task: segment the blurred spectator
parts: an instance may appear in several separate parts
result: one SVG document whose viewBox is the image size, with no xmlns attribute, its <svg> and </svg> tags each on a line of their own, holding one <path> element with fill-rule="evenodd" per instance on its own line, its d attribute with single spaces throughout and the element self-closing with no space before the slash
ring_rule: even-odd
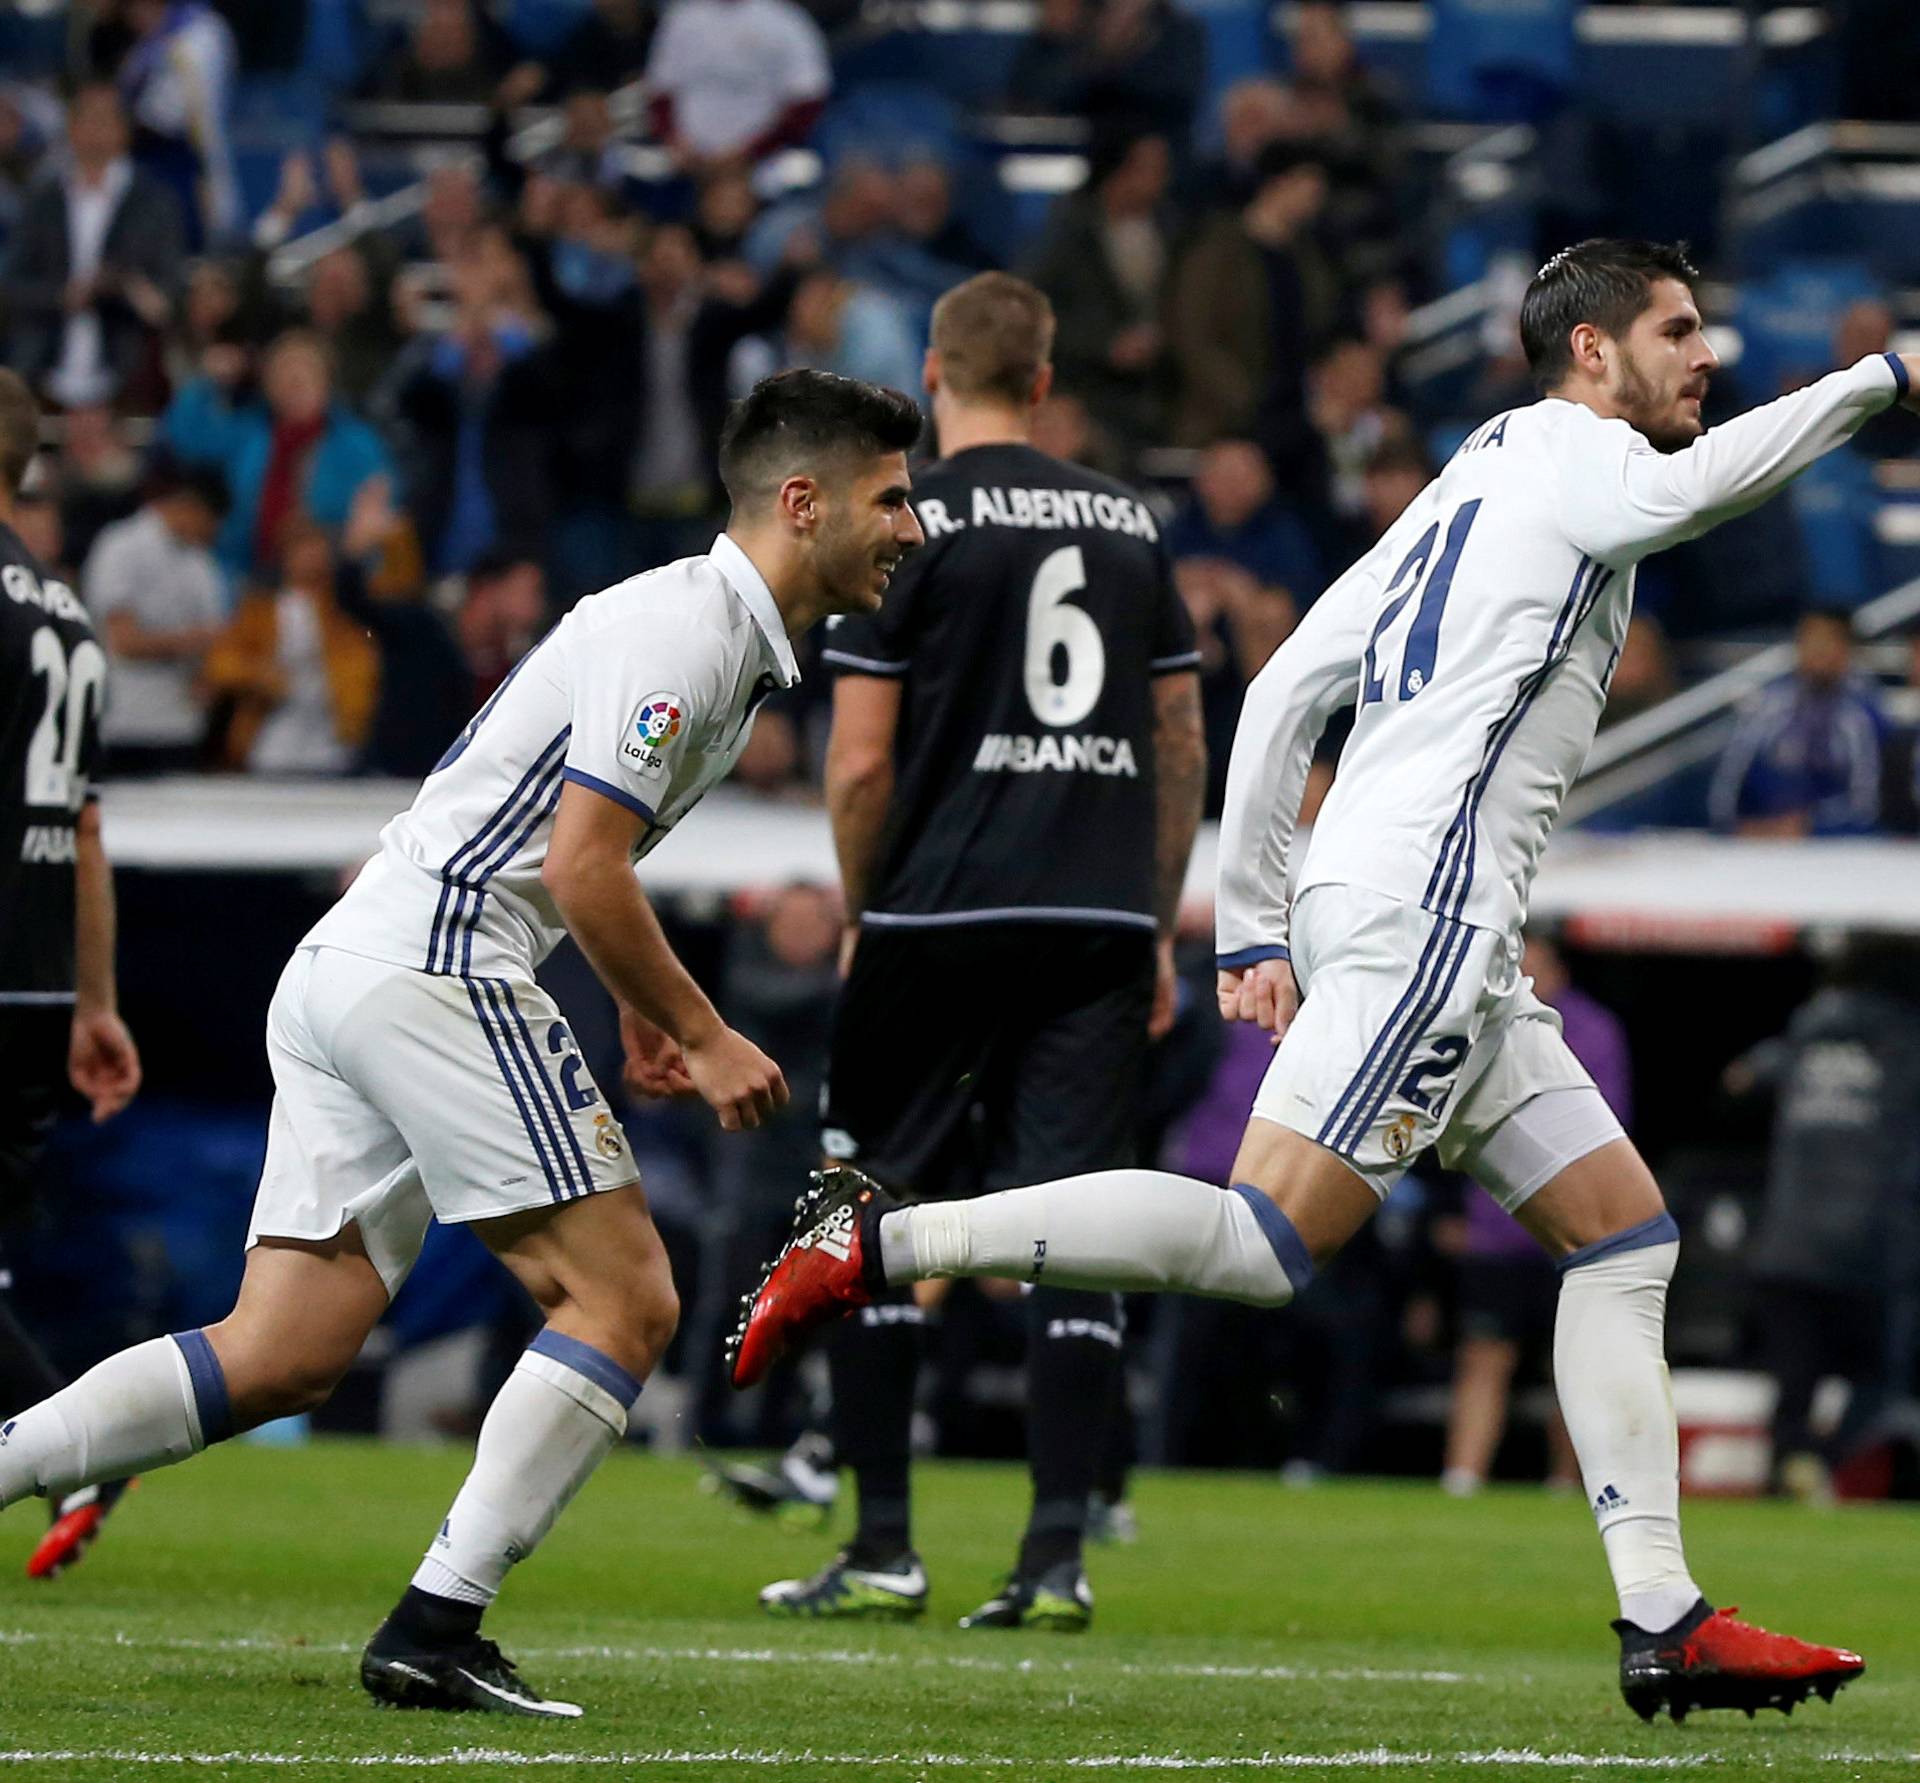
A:
<svg viewBox="0 0 1920 1783">
<path fill-rule="evenodd" d="M 1095 136 L 1087 186 L 1057 201 L 1032 269 L 1032 279 L 1049 296 L 1059 322 L 1055 358 L 1059 388 L 1083 401 L 1096 425 L 1129 454 L 1159 440 L 1164 430 L 1161 370 L 1165 346 L 1160 319 L 1167 290 L 1174 223 L 1166 204 L 1172 164 L 1167 139 L 1159 134 L 1137 135 L 1116 122 Z"/>
<path fill-rule="evenodd" d="M 1488 1479 L 1505 1430 L 1513 1381 L 1523 1361 L 1531 1360 L 1542 1377 L 1548 1374 L 1558 1290 L 1557 1269 L 1536 1240 L 1486 1192 L 1469 1188 L 1464 1220 L 1454 1236 L 1460 1263 L 1457 1343 L 1442 1485 L 1457 1497 L 1477 1491 Z M 1624 1127 L 1632 1124 L 1632 1068 L 1625 1027 L 1611 1011 L 1573 985 L 1559 949 L 1543 935 L 1529 931 L 1521 966 L 1538 997 L 1559 1016 L 1567 1044 Z M 1576 1485 L 1580 1473 L 1557 1408 L 1549 1419 L 1549 1485 Z"/>
<path fill-rule="evenodd" d="M 280 529 L 278 585 L 256 584 L 244 597 L 207 655 L 203 677 L 214 705 L 217 755 L 223 765 L 260 774 L 339 775 L 353 767 L 375 711 L 380 666 L 378 651 L 363 629 L 340 609 L 334 590 L 335 559 L 327 534 L 317 523 L 294 513 Z"/>
<path fill-rule="evenodd" d="M 750 793 L 766 798 L 818 803 L 818 794 L 805 775 L 799 735 L 792 715 L 782 707 L 762 706 L 752 732 L 731 773 L 732 782 Z"/>
<path fill-rule="evenodd" d="M 576 24 L 545 67 L 545 93 L 549 99 L 586 84 L 614 90 L 640 80 L 644 76 L 656 25 L 656 13 L 650 0 L 593 0 L 592 10 Z"/>
<path fill-rule="evenodd" d="M 804 275 L 795 289 L 783 328 L 777 337 L 760 337 L 744 342 L 736 352 L 730 381 L 737 392 L 773 371 L 802 365 L 909 391 L 917 386 L 920 356 L 900 306 L 884 294 L 822 266 Z"/>
<path fill-rule="evenodd" d="M 1243 439 L 1225 439 L 1205 448 L 1194 477 L 1191 497 L 1166 528 L 1166 545 L 1176 560 L 1198 557 L 1221 558 L 1246 570 L 1264 590 L 1289 601 L 1297 613 L 1313 603 L 1324 585 L 1313 541 L 1295 514 L 1278 497 L 1271 467 L 1258 447 Z"/>
<path fill-rule="evenodd" d="M 537 557 L 555 510 L 554 474 L 558 409 L 553 364 L 536 336 L 537 312 L 526 284 L 526 268 L 499 231 L 481 231 L 453 267 L 456 315 L 450 330 L 420 344 L 420 355 L 398 388 L 397 407 L 411 434 L 418 460 L 410 500 L 430 567 L 437 573 L 461 573 L 498 548 Z"/>
<path fill-rule="evenodd" d="M 1023 42 L 1007 78 L 1007 100 L 1013 109 L 1101 118 L 1123 113 L 1138 121 L 1140 129 L 1164 136 L 1183 151 L 1190 137 L 1205 73 L 1206 51 L 1204 27 L 1165 0 L 1043 0 L 1037 27 Z"/>
<path fill-rule="evenodd" d="M 1309 380 L 1309 412 L 1326 454 L 1328 491 L 1333 511 L 1349 523 L 1363 520 L 1367 513 L 1365 482 L 1368 464 L 1377 448 L 1391 438 L 1412 438 L 1411 422 L 1385 405 L 1385 367 L 1377 350 L 1358 339 L 1337 340 L 1314 365 Z"/>
<path fill-rule="evenodd" d="M 51 94 L 24 81 L 0 80 L 0 242 L 4 242 L 16 225 L 30 187 L 47 154 L 63 133 L 64 117 L 60 102 Z"/>
<path fill-rule="evenodd" d="M 426 175 L 421 209 L 417 217 L 398 232 L 398 246 L 404 259 L 449 265 L 458 259 L 486 218 L 483 183 L 477 163 L 466 155 L 431 166 Z"/>
<path fill-rule="evenodd" d="M 5 285 L 11 323 L 8 357 L 13 366 L 38 390 L 65 408 L 127 399 L 156 372 L 159 335 L 169 322 L 181 275 L 183 247 L 179 209 L 167 187 L 129 160 L 127 120 L 112 86 L 95 83 L 81 89 L 68 111 L 68 159 L 63 169 L 42 179 L 28 198 L 9 252 Z"/>
<path fill-rule="evenodd" d="M 139 504 L 142 467 L 140 459 L 127 444 L 111 411 L 102 405 L 70 410 L 63 419 L 60 455 L 56 463 L 54 486 L 70 561 L 83 564 L 104 526 L 132 514 Z"/>
<path fill-rule="evenodd" d="M 212 363 L 224 366 L 225 381 L 237 384 L 250 364 L 251 318 L 244 308 L 241 278 L 232 264 L 204 258 L 191 266 L 183 297 L 165 345 L 164 369 L 170 387 L 177 389 L 207 369 L 209 352 L 218 347 Z"/>
<path fill-rule="evenodd" d="M 695 176 L 719 163 L 736 160 L 757 161 L 775 150 L 804 142 L 822 111 L 833 82 L 824 38 L 810 16 L 791 0 L 671 0 L 653 43 L 647 70 L 654 134 L 670 150 L 682 171 Z"/>
<path fill-rule="evenodd" d="M 1889 1388 L 1891 1316 L 1896 1295 L 1913 1292 L 1920 1255 L 1920 1042 L 1920 963 L 1911 940 L 1860 936 L 1850 940 L 1821 990 L 1795 1015 L 1785 1035 L 1754 1050 L 1728 1070 L 1727 1087 L 1737 1093 L 1763 1087 L 1778 1094 L 1764 1204 L 1748 1259 L 1763 1357 L 1779 1388 L 1772 1431 L 1775 1488 L 1816 1502 L 1830 1496 L 1829 1477 L 1868 1432 Z M 1827 1376 L 1839 1376 L 1852 1390 L 1839 1426 L 1824 1438 L 1813 1433 L 1811 1413 L 1815 1387 Z"/>
<path fill-rule="evenodd" d="M 198 760 L 207 721 L 199 681 L 202 663 L 227 617 L 226 584 L 212 550 L 230 504 L 224 477 L 214 468 L 160 466 L 150 480 L 148 499 L 136 515 L 104 528 L 84 564 L 82 594 L 109 655 L 109 698 L 100 725 L 110 773 L 116 777 L 191 770 Z"/>
<path fill-rule="evenodd" d="M 397 54 L 377 59 L 369 92 L 377 98 L 419 103 L 487 103 L 492 97 L 501 72 L 491 37 L 472 0 L 422 0 L 406 46 Z"/>
<path fill-rule="evenodd" d="M 1401 108 L 1381 79 L 1365 66 L 1345 19 L 1344 8 L 1334 0 L 1304 0 L 1294 8 L 1290 40 L 1291 64 L 1296 84 L 1303 89 L 1335 96 L 1357 125 L 1371 134 L 1382 134 L 1400 122 Z"/>
<path fill-rule="evenodd" d="M 360 490 L 343 533 L 334 589 L 343 614 L 373 635 L 380 657 L 379 694 L 359 764 L 365 772 L 408 778 L 424 777 L 436 765 L 480 704 L 474 676 L 449 624 L 427 599 L 416 540 L 406 519 L 393 509 L 387 478 L 377 476 Z"/>
<path fill-rule="evenodd" d="M 1666 635 L 1658 620 L 1649 614 L 1635 614 L 1630 621 L 1608 688 L 1600 727 L 1604 728 L 1654 707 L 1675 693 L 1677 684 Z"/>
<path fill-rule="evenodd" d="M 317 260 L 306 277 L 304 321 L 326 349 L 339 392 L 347 405 L 365 405 L 391 369 L 402 344 L 383 282 L 369 264 L 368 253 L 358 242 L 338 247 Z"/>
<path fill-rule="evenodd" d="M 1031 440 L 1036 450 L 1116 476 L 1121 475 L 1125 460 L 1093 421 L 1084 403 L 1076 396 L 1055 390 L 1034 408 L 1031 427 Z"/>
<path fill-rule="evenodd" d="M 1240 79 L 1227 88 L 1220 100 L 1221 147 L 1219 153 L 1190 170 L 1188 181 L 1197 214 L 1216 207 L 1239 209 L 1253 196 L 1261 152 L 1287 133 L 1291 99 L 1286 84 L 1271 76 L 1261 75 Z"/>
<path fill-rule="evenodd" d="M 27 490 L 16 496 L 12 529 L 28 550 L 57 578 L 71 583 L 77 579 L 66 553 L 66 539 L 58 502 L 50 490 Z"/>
<path fill-rule="evenodd" d="M 748 173 L 741 167 L 720 166 L 707 171 L 698 184 L 693 225 L 703 258 L 713 261 L 732 259 L 740 255 L 759 210 Z"/>
<path fill-rule="evenodd" d="M 1313 241 L 1312 227 L 1326 200 L 1326 173 L 1320 161 L 1288 144 L 1274 143 L 1257 159 L 1252 196 L 1236 211 L 1220 213 L 1201 225 L 1174 271 L 1169 296 L 1170 344 L 1176 379 L 1173 436 L 1177 443 L 1199 445 L 1225 435 L 1260 438 L 1290 475 L 1311 458 L 1304 382 L 1310 353 L 1334 320 L 1338 294 L 1331 269 Z"/>
<path fill-rule="evenodd" d="M 560 140 L 539 155 L 534 165 L 549 178 L 593 187 L 617 200 L 626 178 L 607 88 L 598 83 L 573 87 L 562 100 Z"/>
<path fill-rule="evenodd" d="M 1714 774 L 1708 807 L 1715 827 L 1745 835 L 1785 837 L 1867 834 L 1879 827 L 1883 746 L 1888 728 L 1874 683 L 1854 670 L 1852 621 L 1848 613 L 1816 609 L 1804 613 L 1795 631 L 1795 670 L 1749 699 Z"/>
<path fill-rule="evenodd" d="M 466 589 L 456 613 L 455 630 L 470 681 L 470 709 L 482 707 L 546 630 L 550 619 L 544 572 L 537 561 L 496 552 L 475 563 L 467 578 Z"/>
<path fill-rule="evenodd" d="M 899 170 L 895 182 L 896 220 L 906 240 L 940 265 L 954 270 L 954 283 L 963 275 L 994 267 L 995 259 L 954 212 L 951 172 L 943 162 L 923 156 L 908 160 Z"/>
<path fill-rule="evenodd" d="M 224 18 L 204 0 L 123 0 L 121 15 L 133 34 L 133 45 L 118 70 L 118 83 L 134 123 L 134 156 L 140 166 L 171 187 L 186 222 L 188 247 L 194 251 L 232 236 L 241 223 L 241 202 L 228 130 L 238 60 L 232 33 Z"/>
<path fill-rule="evenodd" d="M 1367 546 L 1381 538 L 1434 477 L 1434 467 L 1425 450 L 1410 431 L 1387 432 L 1367 455 L 1361 479 L 1360 494 Z"/>
<path fill-rule="evenodd" d="M 335 398 L 330 357 L 317 334 L 296 328 L 283 334 L 269 348 L 261 369 L 260 400 L 234 401 L 244 365 L 226 353 L 180 390 L 161 420 L 161 438 L 182 460 L 219 466 L 226 476 L 234 504 L 218 545 L 222 561 L 235 577 L 280 561 L 279 529 L 297 515 L 331 528 L 343 526 L 355 494 L 368 478 L 390 471 L 386 450 L 375 433 Z"/>
</svg>

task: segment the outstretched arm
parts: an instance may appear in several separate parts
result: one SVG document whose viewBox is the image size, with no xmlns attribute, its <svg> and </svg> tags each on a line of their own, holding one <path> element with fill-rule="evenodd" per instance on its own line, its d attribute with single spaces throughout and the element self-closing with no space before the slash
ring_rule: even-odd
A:
<svg viewBox="0 0 1920 1783">
<path fill-rule="evenodd" d="M 142 1072 L 137 1048 L 118 1012 L 115 966 L 116 921 L 111 868 L 102 841 L 99 805 L 89 800 L 77 821 L 75 891 L 76 909 L 76 999 L 70 1039 L 69 1075 L 75 1089 L 90 1102 L 93 1121 L 103 1122 L 127 1106 L 139 1089 Z"/>
<path fill-rule="evenodd" d="M 1866 420 L 1898 399 L 1913 407 L 1920 378 L 1920 359 L 1889 354 L 1866 358 L 1813 384 L 1719 424 L 1681 451 L 1662 454 L 1621 420 L 1591 430 L 1593 450 L 1573 453 L 1563 464 L 1560 495 L 1567 536 L 1579 548 L 1603 560 L 1643 556 L 1698 535 L 1757 506 L 1821 456 L 1845 442 Z"/>
<path fill-rule="evenodd" d="M 1223 1011 L 1232 988 L 1237 1014 L 1239 975 L 1288 956 L 1288 857 L 1315 744 L 1333 712 L 1354 696 L 1380 572 L 1374 566 L 1376 551 L 1327 592 L 1249 686 L 1233 744 L 1219 842 L 1219 872 L 1216 905 L 1217 949 Z"/>
</svg>

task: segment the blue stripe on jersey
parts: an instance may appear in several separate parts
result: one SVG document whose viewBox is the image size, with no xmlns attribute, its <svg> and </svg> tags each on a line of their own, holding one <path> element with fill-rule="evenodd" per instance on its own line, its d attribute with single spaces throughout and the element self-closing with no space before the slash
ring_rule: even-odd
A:
<svg viewBox="0 0 1920 1783">
<path fill-rule="evenodd" d="M 568 765 L 563 771 L 563 778 L 586 787 L 622 806 L 639 817 L 650 826 L 655 822 L 655 809 L 624 790 L 583 770 Z"/>
<path fill-rule="evenodd" d="M 472 887 L 473 901 L 464 921 L 461 971 L 463 975 L 471 973 L 473 940 L 485 899 L 485 888 L 495 873 L 512 860 L 535 829 L 550 818 L 557 806 L 561 785 L 560 763 L 557 759 L 530 796 L 530 808 L 519 830 L 502 841 L 490 854 Z"/>
<path fill-rule="evenodd" d="M 501 979 L 499 986 L 524 1043 L 528 1056 L 533 1060 L 535 1071 L 572 1155 L 584 1193 L 592 1193 L 591 1169 L 558 1087 L 546 1070 L 544 1060 L 535 1045 L 533 1036 L 519 1008 L 510 982 Z"/>
<path fill-rule="evenodd" d="M 1545 661 L 1522 681 L 1511 706 L 1489 733 L 1487 752 L 1444 839 L 1422 902 L 1432 912 L 1457 916 L 1464 908 L 1472 884 L 1473 858 L 1477 852 L 1476 813 L 1501 752 L 1543 686 L 1571 646 L 1572 634 L 1592 607 L 1587 595 L 1612 578 L 1612 570 L 1597 578 L 1601 565 L 1583 555 L 1550 637 Z"/>
<path fill-rule="evenodd" d="M 553 1126 L 550 1112 L 542 1103 L 537 1085 L 536 1068 L 521 1052 L 516 1035 L 498 999 L 498 981 L 485 978 L 466 978 L 469 995 L 487 1033 L 529 1139 L 547 1177 L 550 1194 L 556 1201 L 571 1198 L 580 1192 L 564 1148 Z"/>
<path fill-rule="evenodd" d="M 552 769 L 556 750 L 563 751 L 570 734 L 570 724 L 551 741 L 527 768 L 517 785 L 487 819 L 478 832 L 449 857 L 441 869 L 443 884 L 432 928 L 425 970 L 443 975 L 452 972 L 455 935 L 471 887 L 465 877 L 468 868 L 496 843 L 503 828 L 510 829 L 534 783 Z M 451 917 L 448 910 L 449 894 L 454 895 Z M 533 797 L 541 796 L 536 787 Z M 442 964 L 443 941 L 445 958 Z"/>
<path fill-rule="evenodd" d="M 1550 637 L 1544 662 L 1523 680 L 1511 705 L 1489 734 L 1485 755 L 1446 834 L 1422 903 L 1437 919 L 1408 987 L 1317 1136 L 1333 1150 L 1356 1146 L 1392 1092 L 1392 1087 L 1433 1016 L 1446 1004 L 1471 943 L 1471 929 L 1459 922 L 1471 889 L 1477 846 L 1477 813 L 1502 754 L 1549 678 L 1570 654 L 1574 637 L 1616 572 L 1583 555 Z"/>
<path fill-rule="evenodd" d="M 465 981 L 469 998 L 480 1026 L 487 1038 L 506 1087 L 512 1097 L 531 1146 L 545 1176 L 551 1198 L 557 1202 L 565 1198 L 561 1181 L 537 1132 L 521 1087 L 517 1084 L 499 1035 L 490 1021 L 488 1009 L 483 999 L 480 981 L 469 979 Z"/>
</svg>

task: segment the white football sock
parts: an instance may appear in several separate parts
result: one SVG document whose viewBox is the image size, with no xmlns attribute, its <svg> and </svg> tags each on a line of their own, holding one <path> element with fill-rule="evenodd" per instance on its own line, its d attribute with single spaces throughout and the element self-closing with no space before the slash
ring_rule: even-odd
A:
<svg viewBox="0 0 1920 1783">
<path fill-rule="evenodd" d="M 182 1460 L 232 1432 L 224 1379 L 204 1334 L 195 1331 L 145 1342 L 107 1358 L 64 1389 L 0 1425 L 0 1509 L 38 1492 L 58 1498 L 82 1486 L 123 1478 Z"/>
<path fill-rule="evenodd" d="M 1665 1357 L 1665 1304 L 1679 1249 L 1677 1227 L 1664 1214 L 1563 1260 L 1554 1343 L 1555 1383 L 1563 1416 L 1581 1467 L 1586 1493 L 1596 1516 L 1624 1619 L 1654 1633 L 1673 1625 L 1701 1596 L 1688 1572 L 1680 1534 L 1677 1430 Z"/>
<path fill-rule="evenodd" d="M 532 1552 L 570 1500 L 627 1428 L 627 1417 L 641 1384 L 602 1352 L 581 1341 L 547 1330 L 538 1335 L 497 1395 L 481 1428 L 473 1467 L 412 1582 L 418 1589 L 455 1601 L 483 1605 L 492 1603 L 509 1568 Z"/>
<path fill-rule="evenodd" d="M 1312 1261 L 1291 1222 L 1268 1198 L 1248 1186 L 1225 1190 L 1196 1179 L 1145 1169 L 1115 1169 L 973 1198 L 920 1204 L 887 1214 L 880 1221 L 881 1264 L 889 1284 L 950 1276 L 989 1276 L 1073 1288 L 1131 1291 L 1171 1290 L 1274 1307 L 1289 1302 L 1312 1277 Z"/>
</svg>

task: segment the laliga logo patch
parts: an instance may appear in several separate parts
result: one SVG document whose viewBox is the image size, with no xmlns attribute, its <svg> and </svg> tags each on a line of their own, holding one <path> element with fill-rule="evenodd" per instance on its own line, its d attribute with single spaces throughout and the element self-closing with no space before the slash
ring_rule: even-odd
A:
<svg viewBox="0 0 1920 1783">
<path fill-rule="evenodd" d="M 609 1113 L 602 1111 L 594 1115 L 595 1139 L 596 1147 L 603 1156 L 611 1160 L 619 1157 L 623 1149 L 622 1138 Z"/>
<path fill-rule="evenodd" d="M 636 716 L 635 729 L 645 742 L 656 747 L 671 741 L 681 731 L 683 710 L 675 696 L 663 692 L 648 696 Z"/>
<path fill-rule="evenodd" d="M 662 751 L 676 740 L 684 728 L 686 713 L 685 701 L 678 694 L 662 691 L 649 694 L 638 708 L 621 743 L 620 754 L 628 765 L 643 776 L 660 777 L 666 775 L 668 763 Z"/>
</svg>

